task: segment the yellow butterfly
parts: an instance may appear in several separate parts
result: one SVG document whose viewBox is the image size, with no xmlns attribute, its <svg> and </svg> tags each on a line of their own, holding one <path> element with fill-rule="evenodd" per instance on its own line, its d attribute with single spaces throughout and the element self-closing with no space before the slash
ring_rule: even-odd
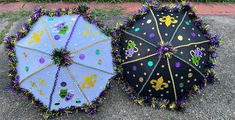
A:
<svg viewBox="0 0 235 120">
<path fill-rule="evenodd" d="M 150 84 L 152 84 L 152 87 L 155 88 L 156 91 L 163 90 L 164 88 L 168 88 L 169 84 L 168 86 L 168 83 L 164 83 L 164 81 L 162 75 L 159 79 L 158 77 L 158 80 L 153 79 L 153 80 L 150 81 Z"/>
<path fill-rule="evenodd" d="M 161 18 L 159 18 L 160 23 L 161 22 L 165 22 L 165 24 L 168 28 L 171 24 L 174 24 L 178 22 L 179 21 L 173 18 L 175 17 L 172 17 L 168 15 L 169 16 L 164 16 Z"/>
<path fill-rule="evenodd" d="M 42 36 L 44 32 L 42 31 L 44 30 L 40 30 L 38 31 L 33 33 L 33 35 L 29 42 L 30 45 L 34 45 L 35 41 L 37 43 L 40 43 L 41 39 Z"/>
</svg>

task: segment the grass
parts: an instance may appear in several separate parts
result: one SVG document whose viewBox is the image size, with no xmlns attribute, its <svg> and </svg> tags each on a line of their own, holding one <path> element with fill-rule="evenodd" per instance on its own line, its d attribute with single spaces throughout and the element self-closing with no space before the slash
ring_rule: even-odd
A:
<svg viewBox="0 0 235 120">
<path fill-rule="evenodd" d="M 4 20 L 7 21 L 7 25 L 5 27 L 1 32 L 0 30 L 0 44 L 1 44 L 6 36 L 6 35 L 10 28 L 13 24 L 13 23 L 17 21 L 21 18 L 27 17 L 28 16 L 32 14 L 32 12 L 30 11 L 22 10 L 18 10 L 20 11 L 12 12 L 5 12 L 0 15 L 0 20 Z"/>
<path fill-rule="evenodd" d="M 10 28 L 13 24 L 15 22 L 22 18 L 30 16 L 32 13 L 32 11 L 20 10 L 19 11 L 13 12 L 5 12 L 1 14 L 0 15 L 0 20 L 4 20 L 7 21 L 7 24 L 4 29 L 1 30 L 3 31 L 0 31 L 0 44 L 1 44 L 6 36 L 6 35 Z M 122 9 L 118 8 L 114 8 L 116 7 L 113 8 L 108 10 L 98 9 L 93 9 L 91 12 L 91 14 L 97 17 L 99 17 L 99 19 L 104 19 L 109 17 L 110 16 L 118 16 L 122 15 Z"/>
<path fill-rule="evenodd" d="M 115 8 L 115 7 L 108 10 L 100 9 L 98 9 L 96 8 L 92 10 L 91 14 L 94 16 L 101 18 L 99 19 L 104 19 L 108 17 L 109 16 L 117 16 L 122 15 L 122 9 L 120 8 Z"/>
</svg>

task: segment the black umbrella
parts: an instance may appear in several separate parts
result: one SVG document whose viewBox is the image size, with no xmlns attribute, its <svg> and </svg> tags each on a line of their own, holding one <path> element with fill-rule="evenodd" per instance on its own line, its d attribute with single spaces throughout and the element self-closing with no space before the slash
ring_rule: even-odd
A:
<svg viewBox="0 0 235 120">
<path fill-rule="evenodd" d="M 113 32 L 115 46 L 119 45 L 119 49 L 117 46 L 115 52 L 116 56 L 116 60 L 119 64 L 119 74 L 123 80 L 122 84 L 123 84 L 126 91 L 131 94 L 131 98 L 135 99 L 136 102 L 141 103 L 145 101 L 149 103 L 154 107 L 156 106 L 160 108 L 165 107 L 175 109 L 182 105 L 183 102 L 189 94 L 196 93 L 199 89 L 203 89 L 208 82 L 212 83 L 215 77 L 213 70 L 215 63 L 215 49 L 221 39 L 219 35 L 210 34 L 207 30 L 208 26 L 201 21 L 195 14 L 193 10 L 189 5 L 189 3 L 184 2 L 180 4 L 161 5 L 157 2 L 148 1 L 146 5 L 142 6 L 138 14 L 129 19 L 121 26 Z"/>
</svg>

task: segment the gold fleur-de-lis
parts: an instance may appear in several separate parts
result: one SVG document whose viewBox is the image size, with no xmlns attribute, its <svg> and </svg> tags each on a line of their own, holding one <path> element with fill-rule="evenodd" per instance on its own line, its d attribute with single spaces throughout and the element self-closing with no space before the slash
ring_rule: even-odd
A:
<svg viewBox="0 0 235 120">
<path fill-rule="evenodd" d="M 167 27 L 168 27 L 172 24 L 174 24 L 178 22 L 179 21 L 175 19 L 175 18 L 168 15 L 166 16 L 161 17 L 163 18 L 159 18 L 160 23 L 161 22 L 164 22 Z"/>
<path fill-rule="evenodd" d="M 163 80 L 164 82 L 162 75 L 159 79 L 158 77 L 158 80 L 153 79 L 153 80 L 150 81 L 150 84 L 152 84 L 152 87 L 155 88 L 156 91 L 163 90 L 164 88 L 168 88 L 169 84 L 168 86 L 168 83 L 164 83 Z"/>
</svg>

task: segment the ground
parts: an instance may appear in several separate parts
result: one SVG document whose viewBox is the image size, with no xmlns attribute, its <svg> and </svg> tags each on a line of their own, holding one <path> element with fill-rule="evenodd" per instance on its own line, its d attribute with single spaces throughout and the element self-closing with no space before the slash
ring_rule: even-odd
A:
<svg viewBox="0 0 235 120">
<path fill-rule="evenodd" d="M 212 31 L 220 34 L 224 37 L 224 41 L 221 45 L 218 51 L 219 58 L 217 60 L 218 65 L 216 71 L 219 81 L 213 85 L 207 87 L 204 91 L 200 93 L 196 96 L 186 101 L 185 111 L 181 112 L 170 111 L 166 110 L 159 110 L 152 108 L 148 106 L 140 106 L 135 104 L 129 100 L 127 95 L 115 84 L 113 88 L 108 95 L 107 98 L 103 104 L 99 109 L 99 111 L 96 115 L 92 116 L 80 113 L 65 115 L 54 118 L 59 120 L 70 119 L 72 120 L 77 119 L 81 120 L 88 119 L 126 119 L 130 120 L 141 119 L 150 119 L 163 120 L 167 119 L 180 120 L 192 119 L 203 120 L 230 120 L 235 119 L 235 76 L 234 72 L 235 68 L 235 33 L 235 16 L 226 16 L 204 15 L 200 15 L 204 21 L 209 24 Z M 0 83 L 0 102 L 0 120 L 14 120 L 18 119 L 20 120 L 43 119 L 42 112 L 29 101 L 24 95 L 20 95 L 6 88 L 10 85 L 10 81 L 7 77 L 7 58 L 4 52 L 3 45 L 0 45 Z M 121 22 L 126 19 L 128 15 L 121 15 L 117 16 L 109 16 L 101 19 L 105 20 L 108 25 L 113 27 L 116 22 Z M 19 26 L 23 24 L 24 19 L 21 18 L 11 26 L 9 32 L 13 33 L 18 30 Z M 0 30 L 7 24 L 6 20 L 0 18 Z"/>
</svg>

